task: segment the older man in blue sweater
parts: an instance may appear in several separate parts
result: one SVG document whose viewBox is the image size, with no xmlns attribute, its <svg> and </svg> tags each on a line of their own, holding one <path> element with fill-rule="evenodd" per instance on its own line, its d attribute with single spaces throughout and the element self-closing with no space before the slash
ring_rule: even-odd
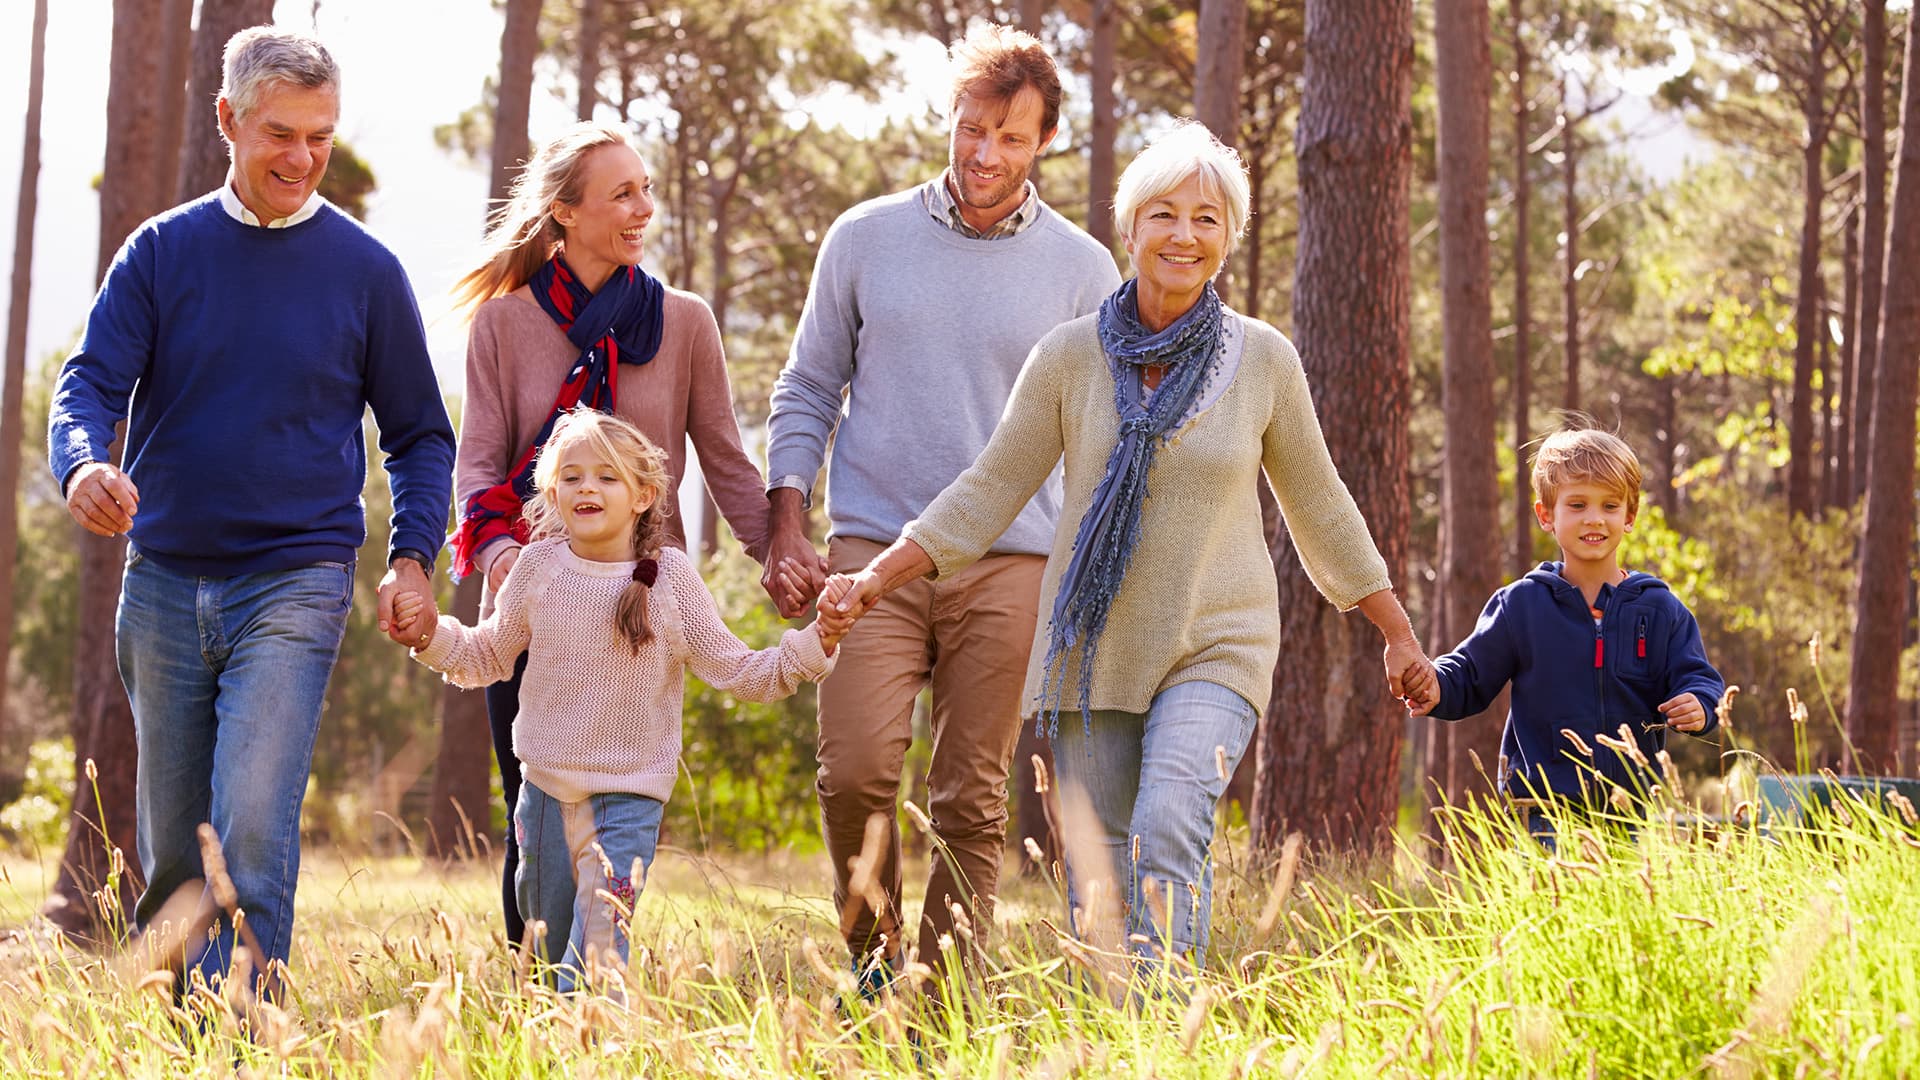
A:
<svg viewBox="0 0 1920 1080">
<path fill-rule="evenodd" d="M 454 444 L 409 282 L 393 254 L 318 194 L 338 114 L 339 71 L 323 45 L 301 34 L 258 27 L 240 32 L 228 45 L 217 117 L 234 165 L 220 190 L 156 216 L 128 238 L 105 277 L 80 343 L 60 372 L 50 413 L 50 463 L 76 521 L 98 535 L 131 535 L 116 628 L 118 662 L 136 724 L 138 852 L 146 886 L 134 916 L 145 927 L 168 897 L 205 876 L 195 829 L 210 822 L 222 844 L 262 986 L 272 991 L 289 952 L 302 804 L 322 705 L 352 604 L 355 554 L 365 539 L 363 413 L 372 406 L 395 504 L 388 571 L 379 596 L 384 631 L 396 591 L 423 591 L 447 523 Z M 226 972 L 235 948 L 235 926 L 226 925 L 188 959 L 210 978 Z M 124 470 L 111 465 L 108 446 L 120 419 L 127 422 Z"/>
</svg>

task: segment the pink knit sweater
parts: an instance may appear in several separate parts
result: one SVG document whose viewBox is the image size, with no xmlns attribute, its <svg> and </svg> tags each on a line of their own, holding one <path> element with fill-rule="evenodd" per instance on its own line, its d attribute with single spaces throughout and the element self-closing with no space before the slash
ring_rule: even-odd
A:
<svg viewBox="0 0 1920 1080">
<path fill-rule="evenodd" d="M 670 288 L 665 291 L 663 339 L 654 359 L 643 365 L 620 365 L 615 414 L 629 421 L 666 451 L 671 482 L 676 489 L 687 466 L 686 441 L 691 436 L 707 486 L 738 539 L 757 560 L 764 559 L 768 507 L 762 475 L 745 453 L 733 405 L 719 332 L 711 309 L 696 295 Z M 470 328 L 464 400 L 454 476 L 455 506 L 464 508 L 471 494 L 500 483 L 548 418 L 561 384 L 579 352 L 524 287 L 479 306 Z M 502 539 L 480 551 L 476 560 L 482 574 L 513 542 Z M 685 547 L 683 524 L 671 516 L 667 524 L 674 546 Z"/>
<path fill-rule="evenodd" d="M 631 581 L 635 563 L 597 563 L 574 556 L 564 540 L 541 540 L 526 547 L 508 575 L 493 613 L 470 629 L 448 614 L 440 616 L 432 642 L 413 656 L 458 685 L 472 688 L 508 678 L 522 649 L 530 654 L 513 729 L 513 749 L 524 767 L 524 777 L 558 800 L 575 803 L 593 794 L 627 792 L 666 801 L 676 782 L 680 752 L 685 669 L 689 667 L 705 682 L 747 701 L 771 701 L 790 696 L 802 680 L 820 680 L 834 667 L 813 627 L 786 631 L 777 647 L 756 651 L 743 644 L 724 624 L 712 597 L 685 552 L 668 547 L 659 554 L 659 576 L 649 593 L 648 618 L 654 637 L 635 655 L 613 625 L 618 598 Z"/>
</svg>

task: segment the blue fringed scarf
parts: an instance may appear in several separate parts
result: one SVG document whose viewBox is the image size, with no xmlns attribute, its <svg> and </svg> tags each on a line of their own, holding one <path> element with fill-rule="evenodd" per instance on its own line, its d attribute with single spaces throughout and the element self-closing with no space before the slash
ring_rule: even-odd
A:
<svg viewBox="0 0 1920 1080">
<path fill-rule="evenodd" d="M 1113 375 L 1120 435 L 1076 535 L 1072 557 L 1060 582 L 1053 606 L 1036 734 L 1051 738 L 1056 734 L 1066 666 L 1071 649 L 1081 646 L 1079 707 L 1090 730 L 1090 688 L 1096 648 L 1138 542 L 1148 476 L 1157 450 L 1187 415 L 1200 394 L 1222 342 L 1223 307 L 1211 283 L 1191 309 L 1160 332 L 1151 331 L 1139 321 L 1135 279 L 1125 283 L 1102 303 L 1098 318 L 1098 335 Z M 1143 368 L 1149 365 L 1165 365 L 1164 376 L 1148 402 L 1143 403 Z"/>
</svg>

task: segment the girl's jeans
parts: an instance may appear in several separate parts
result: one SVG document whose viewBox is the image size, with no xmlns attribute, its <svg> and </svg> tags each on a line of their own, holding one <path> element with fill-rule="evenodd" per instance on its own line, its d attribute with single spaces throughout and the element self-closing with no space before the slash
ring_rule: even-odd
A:
<svg viewBox="0 0 1920 1080">
<path fill-rule="evenodd" d="M 589 962 L 605 964 L 615 954 L 624 965 L 629 953 L 627 934 L 621 923 L 630 915 L 655 855 L 663 809 L 660 800 L 629 793 L 596 794 L 577 802 L 561 802 L 528 781 L 523 781 L 513 819 L 521 857 L 515 883 L 519 910 L 526 922 L 545 921 L 546 934 L 535 942 L 536 953 L 555 965 L 556 985 L 561 992 L 572 991 Z M 625 907 L 625 914 L 615 910 L 602 891 Z M 555 956 L 557 942 L 566 942 L 564 955 Z"/>
<path fill-rule="evenodd" d="M 1091 728 L 1073 711 L 1063 710 L 1053 748 L 1061 789 L 1085 797 L 1108 861 L 1105 867 L 1077 867 L 1071 847 L 1067 856 L 1068 900 L 1079 920 L 1090 879 L 1106 873 L 1125 898 L 1125 929 L 1129 951 L 1146 958 L 1169 952 L 1203 961 L 1210 923 L 1212 871 L 1210 853 L 1216 805 L 1249 742 L 1257 718 L 1253 706 L 1236 693 L 1213 682 L 1180 682 L 1156 695 L 1147 714 L 1105 710 L 1092 713 Z M 1070 794 L 1063 812 L 1071 814 L 1076 803 Z M 1067 833 L 1074 836 L 1076 823 L 1068 821 Z"/>
</svg>

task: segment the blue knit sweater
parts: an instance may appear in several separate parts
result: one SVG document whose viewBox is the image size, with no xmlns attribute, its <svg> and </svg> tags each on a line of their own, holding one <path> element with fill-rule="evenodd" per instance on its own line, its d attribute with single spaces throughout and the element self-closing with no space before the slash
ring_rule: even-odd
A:
<svg viewBox="0 0 1920 1080">
<path fill-rule="evenodd" d="M 1513 689 L 1502 745 L 1504 789 L 1513 797 L 1532 798 L 1548 793 L 1587 804 L 1606 796 L 1606 785 L 1594 784 L 1594 772 L 1639 793 L 1654 779 L 1622 756 L 1598 744 L 1596 734 L 1617 738 L 1622 723 L 1629 727 L 1641 752 L 1651 760 L 1665 745 L 1667 729 L 1657 706 L 1682 693 L 1695 693 L 1707 712 L 1706 734 L 1717 726 L 1716 708 L 1725 683 L 1706 658 L 1695 618 L 1658 577 L 1636 571 L 1618 586 L 1602 586 L 1594 605 L 1603 613 L 1598 628 L 1579 588 L 1560 576 L 1561 563 L 1548 562 L 1493 594 L 1468 639 L 1437 661 L 1442 697 L 1431 716 L 1455 721 L 1484 711 L 1510 681 Z M 1562 730 L 1576 734 L 1595 754 L 1589 762 Z"/>
<path fill-rule="evenodd" d="M 91 310 L 83 338 L 60 372 L 51 404 L 48 457 L 61 488 L 79 465 L 107 460 L 114 424 L 127 419 L 124 466 L 141 493 L 130 539 L 143 555 L 180 573 L 226 577 L 353 558 L 366 533 L 361 494 L 365 478 L 364 412 L 371 405 L 393 493 L 392 547 L 436 553 L 446 532 L 454 445 L 411 287 L 396 257 L 352 219 L 329 205 L 296 226 L 271 230 L 242 224 L 224 212 L 216 193 L 172 209 L 141 225 L 118 252 Z"/>
</svg>

